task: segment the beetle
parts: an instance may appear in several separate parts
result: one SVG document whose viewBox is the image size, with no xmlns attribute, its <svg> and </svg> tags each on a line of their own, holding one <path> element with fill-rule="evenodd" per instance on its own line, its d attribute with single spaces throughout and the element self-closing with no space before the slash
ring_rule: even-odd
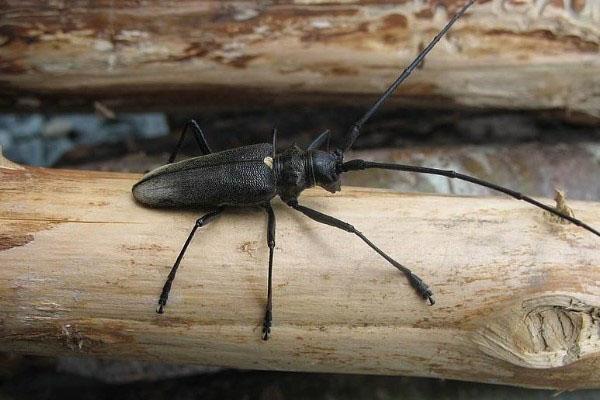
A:
<svg viewBox="0 0 600 400">
<path fill-rule="evenodd" d="M 268 340 L 271 334 L 272 318 L 272 275 L 276 220 L 270 201 L 277 196 L 289 206 L 316 221 L 354 234 L 405 275 L 419 296 L 434 304 L 433 293 L 424 281 L 409 269 L 396 261 L 380 249 L 352 225 L 343 221 L 300 204 L 298 198 L 302 191 L 310 187 L 319 186 L 328 191 L 334 193 L 340 190 L 340 175 L 346 172 L 373 168 L 439 175 L 462 180 L 490 188 L 531 204 L 569 221 L 599 236 L 600 232 L 573 217 L 515 191 L 480 179 L 451 171 L 417 166 L 374 162 L 359 160 L 344 161 L 344 153 L 350 149 L 360 134 L 360 129 L 405 79 L 421 64 L 425 57 L 450 28 L 476 0 L 469 0 L 387 89 L 374 104 L 348 131 L 342 146 L 330 150 L 330 130 L 323 131 L 306 149 L 293 145 L 281 151 L 277 151 L 277 130 L 273 130 L 272 143 L 263 143 L 235 148 L 215 153 L 211 150 L 199 125 L 192 119 L 183 128 L 178 142 L 166 164 L 145 174 L 132 188 L 134 198 L 143 205 L 164 208 L 180 208 L 189 207 L 212 210 L 197 219 L 167 278 L 160 296 L 156 312 L 163 313 L 177 271 L 184 255 L 197 230 L 212 221 L 228 207 L 241 207 L 260 206 L 266 211 L 268 222 L 267 242 L 269 254 L 267 300 L 262 329 L 262 340 Z M 174 163 L 186 135 L 191 129 L 202 155 Z"/>
</svg>

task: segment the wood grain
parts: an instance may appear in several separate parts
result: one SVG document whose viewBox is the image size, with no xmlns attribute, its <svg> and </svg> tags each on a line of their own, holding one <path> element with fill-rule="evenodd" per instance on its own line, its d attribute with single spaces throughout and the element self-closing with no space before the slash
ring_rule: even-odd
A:
<svg viewBox="0 0 600 400">
<path fill-rule="evenodd" d="M 25 168 L 0 165 L 0 350 L 39 354 L 77 354 L 263 369 L 414 375 L 563 389 L 598 387 L 600 372 L 600 255 L 598 238 L 572 225 L 559 223 L 529 205 L 510 199 L 404 194 L 372 189 L 346 188 L 335 197 L 321 190 L 308 190 L 300 199 L 307 205 L 349 221 L 373 241 L 430 283 L 438 302 L 431 308 L 414 294 L 405 278 L 351 234 L 312 222 L 276 201 L 277 231 L 274 277 L 274 326 L 271 341 L 260 341 L 260 327 L 265 304 L 267 272 L 266 217 L 262 210 L 231 210 L 199 232 L 183 261 L 164 315 L 154 312 L 162 284 L 199 212 L 164 211 L 140 207 L 131 197 L 131 186 L 139 176 L 131 174 Z M 600 227 L 600 203 L 571 202 L 576 215 L 593 226 Z"/>
<path fill-rule="evenodd" d="M 125 108 L 231 107 L 316 102 L 369 104 L 398 74 L 462 4 L 463 0 L 421 1 L 282 1 L 274 2 L 193 0 L 136 2 L 8 0 L 0 13 L 0 106 L 10 109 L 57 107 L 72 111 L 74 104 L 91 104 L 98 100 L 119 111 Z M 534 0 L 490 0 L 477 3 L 427 59 L 421 70 L 402 86 L 395 100 L 404 104 L 427 103 L 450 107 L 499 107 L 511 109 L 560 109 L 600 117 L 600 100 L 597 75 L 600 68 L 600 3 L 596 0 L 560 1 Z"/>
</svg>

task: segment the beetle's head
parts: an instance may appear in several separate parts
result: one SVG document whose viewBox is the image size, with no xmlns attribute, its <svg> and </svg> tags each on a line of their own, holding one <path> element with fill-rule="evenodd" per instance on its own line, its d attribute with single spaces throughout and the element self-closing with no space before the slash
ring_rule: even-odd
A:
<svg viewBox="0 0 600 400">
<path fill-rule="evenodd" d="M 328 152 L 317 150 L 309 150 L 310 164 L 312 177 L 314 184 L 318 185 L 329 192 L 334 193 L 341 190 L 340 175 L 340 171 L 343 160 L 342 152 L 338 150 L 332 152 Z"/>
</svg>

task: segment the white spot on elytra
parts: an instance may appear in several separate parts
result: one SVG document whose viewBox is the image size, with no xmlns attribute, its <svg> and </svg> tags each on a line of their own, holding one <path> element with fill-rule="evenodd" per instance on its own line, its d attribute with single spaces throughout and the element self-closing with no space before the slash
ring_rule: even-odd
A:
<svg viewBox="0 0 600 400">
<path fill-rule="evenodd" d="M 273 169 L 273 158 L 268 156 L 264 158 L 263 162 L 271 169 Z"/>
</svg>

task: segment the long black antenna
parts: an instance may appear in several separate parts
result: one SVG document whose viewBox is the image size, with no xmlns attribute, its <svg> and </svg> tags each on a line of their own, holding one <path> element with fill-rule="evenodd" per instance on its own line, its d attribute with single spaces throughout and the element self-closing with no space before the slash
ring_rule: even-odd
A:
<svg viewBox="0 0 600 400">
<path fill-rule="evenodd" d="M 461 9 L 433 39 L 425 49 L 421 51 L 415 59 L 389 87 L 370 109 L 366 112 L 362 118 L 352 125 L 347 134 L 345 143 L 343 148 L 344 152 L 348 151 L 352 146 L 357 137 L 359 136 L 361 127 L 378 109 L 397 88 L 402 82 L 408 78 L 411 74 L 422 62 L 427 55 L 458 19 L 463 16 L 466 11 L 476 0 L 469 0 Z"/>
<path fill-rule="evenodd" d="M 342 164 L 341 168 L 341 172 L 361 170 L 373 168 L 391 170 L 412 172 L 445 176 L 450 178 L 454 178 L 466 181 L 498 191 L 506 194 L 516 199 L 524 201 L 562 218 L 593 233 L 600 237 L 600 232 L 578 219 L 559 211 L 532 198 L 507 188 L 470 176 L 458 173 L 451 170 L 445 170 L 433 168 L 408 165 L 386 163 L 372 162 L 361 160 L 351 160 Z"/>
</svg>

